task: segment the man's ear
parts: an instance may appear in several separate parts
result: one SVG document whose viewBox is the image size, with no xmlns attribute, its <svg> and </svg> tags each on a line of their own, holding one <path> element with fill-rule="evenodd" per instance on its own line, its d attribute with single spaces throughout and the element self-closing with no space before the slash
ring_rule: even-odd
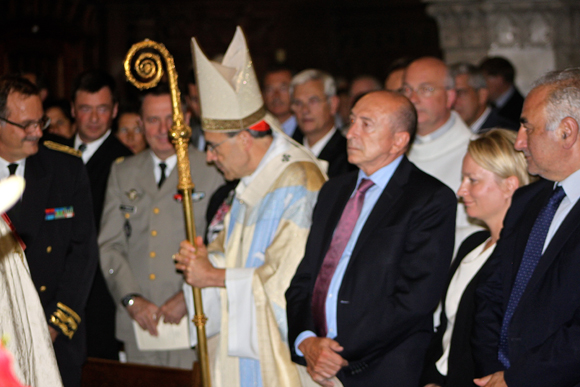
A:
<svg viewBox="0 0 580 387">
<path fill-rule="evenodd" d="M 71 116 L 74 118 L 76 118 L 76 113 L 74 103 L 74 101 L 72 101 L 70 102 L 71 108 Z"/>
<path fill-rule="evenodd" d="M 478 102 L 480 106 L 482 105 L 486 106 L 488 105 L 489 97 L 489 90 L 486 88 L 480 88 L 477 92 L 478 98 Z"/>
<path fill-rule="evenodd" d="M 237 135 L 238 138 L 241 143 L 244 150 L 249 150 L 251 147 L 253 142 L 253 138 L 250 133 L 246 130 L 243 131 Z"/>
<path fill-rule="evenodd" d="M 406 131 L 398 131 L 394 133 L 394 137 L 393 148 L 394 152 L 392 153 L 398 153 L 402 151 L 404 152 L 407 148 L 409 144 L 410 140 L 410 134 Z"/>
<path fill-rule="evenodd" d="M 452 109 L 453 105 L 454 105 L 456 100 L 457 94 L 455 89 L 447 89 L 445 90 L 447 99 L 446 104 L 447 109 Z"/>
<path fill-rule="evenodd" d="M 112 115 L 112 119 L 115 119 L 117 117 L 118 109 L 119 104 L 118 103 L 114 103 L 113 108 Z"/>
<path fill-rule="evenodd" d="M 579 126 L 577 121 L 573 118 L 568 116 L 563 119 L 557 129 L 557 135 L 562 141 L 564 149 L 569 149 L 577 143 L 578 139 L 578 134 Z"/>
</svg>

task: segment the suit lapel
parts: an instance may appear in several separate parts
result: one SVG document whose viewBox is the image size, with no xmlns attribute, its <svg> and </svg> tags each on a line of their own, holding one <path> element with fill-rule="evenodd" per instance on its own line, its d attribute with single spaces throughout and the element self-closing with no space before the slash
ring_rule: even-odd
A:
<svg viewBox="0 0 580 387">
<path fill-rule="evenodd" d="M 158 195 L 159 191 L 155 178 L 154 171 L 155 165 L 154 167 L 153 159 L 151 155 L 152 150 L 146 150 L 143 158 L 143 164 L 139 171 L 139 178 L 135 180 L 137 181 L 141 189 L 146 192 L 149 197 L 154 198 Z M 167 183 L 167 181 L 163 184 Z"/>
<path fill-rule="evenodd" d="M 324 230 L 324 239 L 322 244 L 323 250 L 322 259 L 326 254 L 330 245 L 334 231 L 345 207 L 351 195 L 355 188 L 358 175 L 353 173 L 352 179 L 345 180 L 343 186 L 337 189 L 338 194 L 334 205 L 330 211 L 327 224 Z"/>
<path fill-rule="evenodd" d="M 552 191 L 552 182 L 546 182 L 543 186 L 539 188 L 536 194 L 532 196 L 532 199 L 523 204 L 526 207 L 523 209 L 524 213 L 517 225 L 518 229 L 516 238 L 514 244 L 514 248 L 510 257 L 505 257 L 503 267 L 505 273 L 503 278 L 504 300 L 504 309 L 506 308 L 511 294 L 513 284 L 520 266 L 528 239 L 536 219 L 543 206 L 546 204 Z M 502 237 L 500 233 L 500 242 Z"/>
<path fill-rule="evenodd" d="M 522 299 L 524 299 L 540 280 L 543 279 L 544 275 L 560 252 L 563 247 L 572 235 L 577 235 L 580 224 L 578 221 L 580 218 L 580 201 L 578 201 L 571 210 L 561 224 L 551 240 L 539 261 L 536 268 L 533 273 Z"/>
<path fill-rule="evenodd" d="M 26 160 L 25 171 L 26 188 L 23 194 L 20 215 L 18 221 L 17 230 L 26 243 L 30 243 L 31 240 L 34 240 L 45 218 L 45 213 L 48 197 L 45 193 L 50 192 L 51 176 L 51 171 L 46 169 L 40 153 L 30 157 Z M 60 203 L 64 206 L 68 203 Z"/>
<path fill-rule="evenodd" d="M 408 180 L 411 169 L 411 163 L 404 157 L 396 170 L 371 211 L 363 227 L 353 250 L 349 265 L 351 265 L 362 248 L 365 244 L 368 237 L 381 221 L 386 217 L 390 217 L 392 213 L 390 209 L 394 206 L 401 196 L 403 192 L 403 187 Z"/>
<path fill-rule="evenodd" d="M 95 153 L 91 157 L 88 161 L 86 165 L 87 169 L 90 170 L 96 167 L 102 167 L 101 162 L 103 159 L 107 157 L 110 150 L 110 143 L 114 137 L 113 133 L 110 133 L 109 135 L 97 149 Z"/>
<path fill-rule="evenodd" d="M 344 152 L 346 149 L 346 144 L 343 150 L 339 147 L 340 137 L 342 136 L 338 130 L 337 130 L 319 154 L 318 158 L 324 160 L 334 160 L 339 152 Z"/>
</svg>

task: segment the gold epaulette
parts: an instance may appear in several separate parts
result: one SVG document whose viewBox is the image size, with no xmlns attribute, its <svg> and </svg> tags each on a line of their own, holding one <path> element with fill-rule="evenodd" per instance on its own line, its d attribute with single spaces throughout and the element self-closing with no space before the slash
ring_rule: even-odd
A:
<svg viewBox="0 0 580 387">
<path fill-rule="evenodd" d="M 45 141 L 44 144 L 47 148 L 69 154 L 75 156 L 80 157 L 82 156 L 82 152 L 71 147 L 58 143 L 51 141 Z"/>
<path fill-rule="evenodd" d="M 70 308 L 63 304 L 59 302 L 57 305 L 57 310 L 51 315 L 50 322 L 56 326 L 61 330 L 64 335 L 71 339 L 75 333 L 81 321 L 80 316 Z"/>
</svg>

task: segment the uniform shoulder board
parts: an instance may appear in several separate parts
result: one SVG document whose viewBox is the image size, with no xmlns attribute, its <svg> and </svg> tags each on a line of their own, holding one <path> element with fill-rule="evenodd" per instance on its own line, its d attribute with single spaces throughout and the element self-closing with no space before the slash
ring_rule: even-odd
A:
<svg viewBox="0 0 580 387">
<path fill-rule="evenodd" d="M 51 141 L 45 141 L 44 144 L 47 148 L 69 154 L 75 156 L 80 157 L 82 156 L 82 152 L 71 147 L 64 145 Z"/>
<path fill-rule="evenodd" d="M 116 164 L 119 164 L 123 162 L 125 158 L 124 156 L 120 156 L 122 157 L 118 157 L 115 161 Z"/>
</svg>

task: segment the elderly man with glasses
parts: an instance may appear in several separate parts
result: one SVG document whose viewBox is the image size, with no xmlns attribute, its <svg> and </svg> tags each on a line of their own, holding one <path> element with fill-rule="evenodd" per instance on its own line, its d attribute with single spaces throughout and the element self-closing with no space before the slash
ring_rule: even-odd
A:
<svg viewBox="0 0 580 387">
<path fill-rule="evenodd" d="M 412 62 L 405 72 L 402 92 L 414 105 L 417 111 L 418 124 L 416 137 L 408 153 L 409 159 L 422 170 L 437 178 L 451 188 L 455 193 L 459 189 L 460 181 L 462 160 L 466 152 L 471 133 L 469 129 L 458 114 L 451 110 L 456 98 L 454 80 L 444 62 L 436 58 L 430 57 L 423 57 Z M 463 239 L 478 229 L 469 223 L 463 205 L 458 204 L 457 213 L 455 247 L 459 246 Z"/>
<path fill-rule="evenodd" d="M 84 311 L 92 280 L 97 267 L 98 255 L 89 180 L 81 159 L 66 153 L 76 154 L 76 150 L 46 141 L 44 146 L 38 144 L 43 129 L 47 128 L 49 123 L 43 114 L 42 104 L 36 87 L 27 80 L 12 76 L 0 77 L 0 179 L 14 174 L 26 178 L 26 187 L 20 201 L 7 213 L 13 224 L 13 230 L 22 240 L 26 247 L 26 255 L 32 279 L 43 307 L 64 386 L 80 386 L 81 368 L 86 355 L 86 324 Z"/>
<path fill-rule="evenodd" d="M 346 139 L 335 125 L 335 115 L 340 101 L 336 95 L 336 86 L 334 78 L 330 75 L 322 71 L 314 69 L 307 69 L 294 76 L 290 84 L 291 106 L 297 119 L 298 129 L 292 137 L 304 146 L 318 158 L 328 162 L 328 176 L 331 178 L 356 169 L 356 167 L 348 162 L 346 148 Z"/>
</svg>

